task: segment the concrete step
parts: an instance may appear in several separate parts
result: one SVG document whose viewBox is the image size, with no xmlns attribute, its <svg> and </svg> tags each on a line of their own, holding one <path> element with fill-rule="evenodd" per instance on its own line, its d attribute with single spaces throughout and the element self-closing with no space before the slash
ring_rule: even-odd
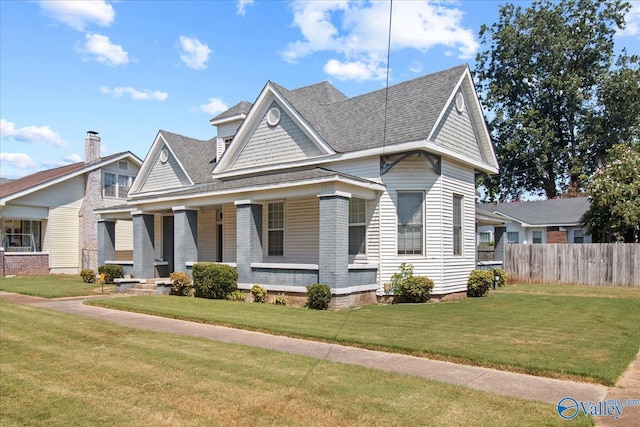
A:
<svg viewBox="0 0 640 427">
<path fill-rule="evenodd" d="M 157 287 L 158 286 L 154 283 L 138 283 L 133 286 L 134 289 L 155 290 Z"/>
<path fill-rule="evenodd" d="M 129 288 L 131 289 L 126 289 L 124 293 L 126 294 L 135 295 L 156 295 L 157 293 L 156 289 L 147 289 Z"/>
</svg>

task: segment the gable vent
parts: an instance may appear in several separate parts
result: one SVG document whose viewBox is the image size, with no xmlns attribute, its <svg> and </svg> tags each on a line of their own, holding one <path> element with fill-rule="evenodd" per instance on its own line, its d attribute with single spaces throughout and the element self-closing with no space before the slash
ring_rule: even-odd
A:
<svg viewBox="0 0 640 427">
<path fill-rule="evenodd" d="M 276 107 L 271 107 L 267 113 L 267 123 L 271 126 L 276 126 L 279 122 L 281 118 L 281 113 L 280 109 Z"/>
<path fill-rule="evenodd" d="M 462 113 L 464 111 L 465 107 L 464 97 L 461 91 L 456 92 L 455 101 L 455 107 L 458 112 L 458 113 Z"/>
</svg>

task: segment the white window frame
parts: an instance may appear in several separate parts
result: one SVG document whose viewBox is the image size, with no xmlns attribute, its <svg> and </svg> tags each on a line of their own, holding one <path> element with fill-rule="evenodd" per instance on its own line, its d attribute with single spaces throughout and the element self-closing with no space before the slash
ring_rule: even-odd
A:
<svg viewBox="0 0 640 427">
<path fill-rule="evenodd" d="M 573 232 L 573 243 L 578 244 L 583 244 L 584 242 L 585 234 L 584 230 L 580 229 L 575 229 Z M 578 239 L 580 239 L 580 241 L 575 241 Z"/>
<path fill-rule="evenodd" d="M 396 236 L 396 251 L 398 256 L 423 256 L 425 252 L 425 199 L 425 192 L 422 190 L 402 190 L 396 192 L 397 198 L 397 210 L 396 217 L 397 221 Z M 400 219 L 400 201 L 401 195 L 405 195 L 408 194 L 420 194 L 420 205 L 421 223 L 413 223 L 401 224 Z M 403 252 L 400 248 L 400 227 L 415 227 L 420 226 L 420 240 L 419 238 L 420 245 L 419 252 L 416 252 L 416 249 L 412 247 L 410 252 L 408 254 L 406 247 L 406 238 L 404 239 L 405 243 Z"/>
<path fill-rule="evenodd" d="M 532 230 L 532 236 L 531 238 L 532 244 L 542 244 L 543 242 L 543 234 L 542 230 Z M 535 241 L 538 240 L 540 241 Z"/>
<path fill-rule="evenodd" d="M 103 197 L 107 198 L 126 199 L 127 195 L 125 194 L 121 196 L 120 194 L 122 187 L 120 180 L 123 178 L 127 180 L 129 184 L 126 188 L 128 192 L 133 182 L 134 177 L 130 175 L 124 174 L 119 174 L 115 172 L 109 171 L 104 171 L 103 174 L 102 189 L 102 193 Z M 107 175 L 112 175 L 114 178 L 114 182 L 113 186 L 107 187 Z M 107 193 L 107 189 L 113 187 L 113 195 Z"/>
<path fill-rule="evenodd" d="M 517 231 L 507 231 L 507 239 L 508 243 L 519 243 L 519 232 Z M 511 236 L 515 235 L 516 239 L 515 241 L 511 239 L 510 238 L 510 234 Z"/>
<path fill-rule="evenodd" d="M 464 221 L 464 198 L 462 195 L 454 194 L 452 201 L 452 245 L 453 255 L 458 256 L 464 256 L 464 231 L 463 227 Z M 456 205 L 459 201 L 459 209 L 458 216 L 456 219 L 456 213 L 457 207 Z M 458 235 L 456 237 L 456 230 L 458 231 Z"/>
<path fill-rule="evenodd" d="M 366 199 L 356 198 L 351 198 L 349 201 L 349 240 L 348 244 L 349 256 L 366 256 L 367 244 L 367 229 L 366 225 L 367 211 L 367 203 Z M 352 253 L 351 239 L 352 229 L 362 229 L 362 248 L 356 253 Z M 355 218 L 357 214 L 358 218 Z"/>
<path fill-rule="evenodd" d="M 285 205 L 284 201 L 273 201 L 267 203 L 267 244 L 266 246 L 267 256 L 272 257 L 283 257 L 285 254 Z M 271 207 L 277 205 L 282 205 L 282 222 L 281 227 L 272 227 Z M 272 244 L 272 237 L 271 239 L 272 232 L 277 233 L 281 233 L 281 249 L 276 254 L 275 250 L 272 254 L 271 242 Z"/>
<path fill-rule="evenodd" d="M 477 233 L 479 234 L 478 240 L 480 244 L 487 244 L 491 242 L 491 233 L 489 232 L 481 232 Z"/>
</svg>

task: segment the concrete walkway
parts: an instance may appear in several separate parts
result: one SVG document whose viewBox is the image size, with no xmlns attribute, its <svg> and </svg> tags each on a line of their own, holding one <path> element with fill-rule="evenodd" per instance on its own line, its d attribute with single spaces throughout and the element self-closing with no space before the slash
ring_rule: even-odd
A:
<svg viewBox="0 0 640 427">
<path fill-rule="evenodd" d="M 553 379 L 427 359 L 423 358 L 305 340 L 167 318 L 85 305 L 83 303 L 87 298 L 69 298 L 50 300 L 0 292 L 0 298 L 10 301 L 111 322 L 132 328 L 204 338 L 235 344 L 252 346 L 316 358 L 334 362 L 351 364 L 463 386 L 496 394 L 556 404 L 564 397 L 571 397 L 579 401 L 599 401 L 604 399 L 609 390 L 605 386 Z"/>
</svg>

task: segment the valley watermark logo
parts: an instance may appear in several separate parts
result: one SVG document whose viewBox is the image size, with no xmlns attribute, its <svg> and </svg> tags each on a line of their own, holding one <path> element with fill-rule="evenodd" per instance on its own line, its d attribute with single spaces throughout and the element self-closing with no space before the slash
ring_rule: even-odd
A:
<svg viewBox="0 0 640 427">
<path fill-rule="evenodd" d="M 622 415 L 624 408 L 628 406 L 640 406 L 640 399 L 627 399 L 623 400 L 615 399 L 594 402 L 590 401 L 586 402 L 577 400 L 571 397 L 564 397 L 557 403 L 557 411 L 559 416 L 566 420 L 570 420 L 578 416 L 581 412 L 585 415 L 596 416 L 600 417 L 607 416 L 614 416 L 617 421 Z"/>
</svg>

